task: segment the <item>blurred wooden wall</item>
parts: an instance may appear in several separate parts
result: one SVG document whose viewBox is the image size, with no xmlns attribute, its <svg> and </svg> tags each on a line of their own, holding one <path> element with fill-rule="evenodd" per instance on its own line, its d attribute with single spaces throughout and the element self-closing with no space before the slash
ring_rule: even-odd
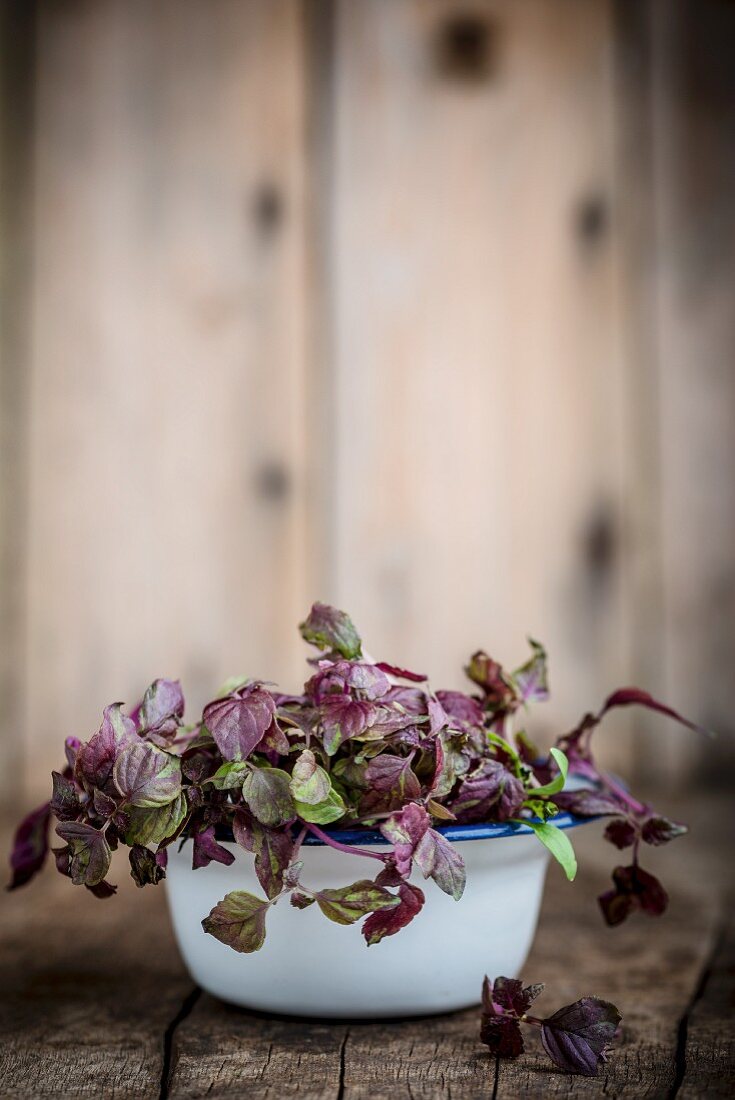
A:
<svg viewBox="0 0 735 1100">
<path fill-rule="evenodd" d="M 479 644 L 510 662 L 522 660 L 526 632 L 542 638 L 551 650 L 554 697 L 539 728 L 559 731 L 619 683 L 636 680 L 707 723 L 732 731 L 735 642 L 735 309 L 733 8 L 723 0 L 677 4 L 605 0 L 85 0 L 3 7 L 3 157 L 2 660 L 3 782 L 22 771 L 30 793 L 39 794 L 64 734 L 90 735 L 106 702 L 134 698 L 155 675 L 180 675 L 195 707 L 228 675 L 241 671 L 298 686 L 305 656 L 294 626 L 315 597 L 350 609 L 373 652 L 458 684 L 461 661 Z M 702 750 L 659 724 L 617 722 L 608 759 L 673 780 L 697 762 Z"/>
</svg>

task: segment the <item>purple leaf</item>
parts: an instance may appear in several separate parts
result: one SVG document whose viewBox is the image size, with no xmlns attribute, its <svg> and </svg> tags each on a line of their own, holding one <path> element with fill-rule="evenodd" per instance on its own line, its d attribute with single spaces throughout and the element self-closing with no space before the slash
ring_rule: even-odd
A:
<svg viewBox="0 0 735 1100">
<path fill-rule="evenodd" d="M 213 738 L 224 759 L 233 761 L 247 759 L 267 732 L 275 716 L 275 703 L 270 693 L 259 684 L 252 684 L 231 696 L 211 702 L 204 710 L 203 721 Z"/>
<path fill-rule="evenodd" d="M 505 1058 L 516 1058 L 524 1051 L 524 1044 L 519 1023 L 515 1018 L 503 1016 L 489 1016 L 484 1014 L 481 1018 L 480 1035 L 480 1041 L 487 1046 L 492 1054 Z"/>
<path fill-rule="evenodd" d="M 211 825 L 193 833 L 192 869 L 197 869 L 208 866 L 212 860 L 229 867 L 234 861 L 235 857 L 230 851 L 218 844 L 215 838 L 215 827 Z"/>
<path fill-rule="evenodd" d="M 658 879 L 635 864 L 626 867 L 618 866 L 613 872 L 614 888 L 601 895 L 598 900 L 606 921 L 611 927 L 620 924 L 635 910 L 639 910 L 651 916 L 659 916 L 666 910 L 668 903 L 668 896 Z"/>
<path fill-rule="evenodd" d="M 288 865 L 283 872 L 282 878 L 284 886 L 288 889 L 295 889 L 299 884 L 301 871 L 303 870 L 303 861 L 296 861 Z"/>
<path fill-rule="evenodd" d="M 396 933 L 409 924 L 422 909 L 425 899 L 421 889 L 409 883 L 402 883 L 397 891 L 400 902 L 397 906 L 391 907 L 374 912 L 367 919 L 362 927 L 362 933 L 368 946 L 376 944 L 386 937 Z"/>
<path fill-rule="evenodd" d="M 524 1051 L 524 1043 L 519 1023 L 517 1019 L 498 1010 L 493 998 L 493 985 L 485 976 L 482 992 L 482 1003 L 483 1009 L 480 1030 L 480 1041 L 488 1047 L 491 1053 L 497 1056 L 513 1058 L 517 1057 Z"/>
<path fill-rule="evenodd" d="M 654 711 L 673 719 L 693 731 L 707 734 L 707 730 L 685 718 L 676 711 L 655 699 L 646 691 L 633 687 L 627 687 L 615 691 L 608 697 L 598 715 L 598 721 L 610 710 L 621 706 L 638 705 Z"/>
<path fill-rule="evenodd" d="M 294 889 L 290 896 L 290 904 L 295 908 L 302 910 L 307 908 L 315 903 L 315 898 L 309 894 L 307 894 L 300 890 Z"/>
<path fill-rule="evenodd" d="M 393 815 L 380 826 L 380 833 L 392 844 L 397 870 L 402 875 L 409 875 L 411 868 L 413 856 L 416 848 L 429 829 L 431 820 L 425 809 L 415 803 L 410 803 L 399 813 Z"/>
<path fill-rule="evenodd" d="M 371 880 L 360 880 L 350 885 L 342 888 L 314 891 L 314 897 L 323 914 L 336 923 L 343 925 L 353 924 L 367 914 L 380 910 L 399 906 L 401 899 Z"/>
<path fill-rule="evenodd" d="M 391 685 L 385 673 L 375 665 L 367 663 L 356 663 L 344 662 L 349 666 L 345 679 L 345 687 L 352 692 L 358 692 L 363 699 L 374 701 L 383 697 L 390 689 Z"/>
<path fill-rule="evenodd" d="M 331 661 L 324 660 L 319 662 L 319 670 L 306 685 L 306 694 L 319 705 L 333 695 L 354 695 L 366 701 L 381 699 L 391 691 L 391 685 L 386 675 L 377 666 L 367 663 L 357 663 L 345 660 Z"/>
<path fill-rule="evenodd" d="M 437 737 L 434 741 L 434 772 L 430 782 L 429 789 L 431 793 L 441 797 L 448 793 L 453 784 L 454 778 L 448 765 L 442 737 Z"/>
<path fill-rule="evenodd" d="M 418 718 L 426 714 L 426 693 L 422 690 L 404 685 L 392 686 L 381 700 L 381 704 L 392 708 L 403 713 L 404 717 L 406 716 Z"/>
<path fill-rule="evenodd" d="M 660 815 L 653 815 L 644 821 L 641 833 L 642 838 L 645 843 L 656 846 L 662 845 L 688 832 L 687 826 L 670 820 Z"/>
<path fill-rule="evenodd" d="M 441 834 L 429 828 L 416 847 L 414 857 L 425 878 L 430 876 L 442 890 L 456 900 L 460 899 L 464 891 L 466 879 L 465 867 L 463 858 Z"/>
<path fill-rule="evenodd" d="M 516 817 L 526 797 L 524 785 L 502 764 L 496 760 L 487 760 L 476 770 L 465 778 L 459 793 L 451 803 L 451 810 L 461 822 L 496 821 L 502 822 Z"/>
<path fill-rule="evenodd" d="M 388 675 L 400 679 L 407 680 L 413 682 L 423 682 L 427 680 L 427 676 L 423 674 L 418 674 L 391 664 L 384 662 L 377 662 L 376 667 Z"/>
<path fill-rule="evenodd" d="M 503 708 L 515 703 L 515 692 L 513 687 L 501 666 L 483 651 L 477 651 L 471 658 L 465 669 L 467 676 L 482 689 L 486 702 L 491 709 Z"/>
<path fill-rule="evenodd" d="M 201 922 L 204 931 L 228 946 L 241 953 L 251 953 L 260 949 L 265 939 L 265 918 L 270 903 L 240 889 L 227 894 Z"/>
<path fill-rule="evenodd" d="M 343 743 L 352 738 L 363 734 L 370 725 L 376 713 L 375 705 L 367 701 L 356 700 L 348 695 L 334 695 L 328 697 L 322 705 L 322 723 L 324 731 L 324 747 L 331 757 Z"/>
<path fill-rule="evenodd" d="M 102 818 L 106 819 L 112 816 L 117 811 L 117 801 L 99 789 L 95 788 L 93 794 L 93 804 L 95 812 Z"/>
<path fill-rule="evenodd" d="M 383 868 L 377 875 L 375 881 L 379 886 L 394 887 L 402 885 L 405 880 L 404 876 L 400 873 L 396 865 L 394 857 L 386 856 Z"/>
<path fill-rule="evenodd" d="M 162 751 L 153 745 L 137 740 L 122 750 L 115 763 L 113 775 L 116 788 L 133 807 L 153 808 L 173 802 L 181 792 L 181 764 L 179 758 Z"/>
<path fill-rule="evenodd" d="M 489 1011 L 488 1004 L 491 1002 L 495 1011 L 505 1011 L 520 1016 L 527 1014 L 531 1006 L 544 989 L 544 984 L 540 983 L 524 987 L 522 981 L 499 976 L 491 984 L 486 977 L 486 983 L 483 987 L 483 1007 L 485 1011 Z"/>
<path fill-rule="evenodd" d="M 256 751 L 264 753 L 273 753 L 277 755 L 288 755 L 290 748 L 290 744 L 288 738 L 275 717 L 269 727 L 256 747 Z"/>
<path fill-rule="evenodd" d="M 367 766 L 366 777 L 373 790 L 385 793 L 393 793 L 402 800 L 414 799 L 420 797 L 421 789 L 419 781 L 411 767 L 411 757 L 400 757 L 384 752 L 371 760 Z"/>
<path fill-rule="evenodd" d="M 114 765 L 121 752 L 129 745 L 140 742 L 133 721 L 121 712 L 122 703 L 116 703 L 104 709 L 103 721 L 99 731 L 85 744 L 81 745 L 77 753 L 76 764 L 77 772 L 89 787 L 94 787 L 104 790 L 112 784 L 112 774 Z"/>
<path fill-rule="evenodd" d="M 250 852 L 254 852 L 254 830 L 255 824 L 250 813 L 241 809 L 235 813 L 232 824 L 233 834 L 235 840 L 241 847 Z"/>
<path fill-rule="evenodd" d="M 138 715 L 141 731 L 154 732 L 167 740 L 175 736 L 184 714 L 184 697 L 179 680 L 157 679 L 146 690 Z"/>
<path fill-rule="evenodd" d="M 514 672 L 513 679 L 522 700 L 527 703 L 539 701 L 546 701 L 549 697 L 547 665 L 547 655 L 543 645 L 532 639 L 528 639 L 532 650 L 532 656 L 526 663 Z"/>
<path fill-rule="evenodd" d="M 69 866 L 69 873 L 73 883 L 77 885 L 95 886 L 103 880 L 110 866 L 111 852 L 104 834 L 90 825 L 82 822 L 63 822 L 56 826 L 56 832 L 68 845 L 71 850 L 71 858 Z"/>
<path fill-rule="evenodd" d="M 90 885 L 85 883 L 85 887 L 96 897 L 103 900 L 114 896 L 117 892 L 117 886 L 110 883 L 103 879 L 101 882 Z"/>
<path fill-rule="evenodd" d="M 182 775 L 193 784 L 197 784 L 216 773 L 216 760 L 209 752 L 197 749 L 188 751 L 181 758 Z M 237 766 L 232 763 L 221 766 L 228 769 Z M 244 773 L 243 769 L 240 782 Z"/>
<path fill-rule="evenodd" d="M 131 870 L 131 876 L 138 887 L 143 887 L 148 884 L 157 885 L 165 876 L 165 868 L 158 863 L 156 854 L 149 849 L 141 845 L 136 844 L 130 849 L 129 858 Z"/>
<path fill-rule="evenodd" d="M 347 614 L 330 606 L 318 602 L 313 604 L 309 616 L 299 627 L 301 634 L 305 641 L 323 650 L 335 650 L 347 659 L 359 658 L 361 654 L 361 640 L 351 620 Z"/>
<path fill-rule="evenodd" d="M 79 799 L 79 795 L 75 784 L 69 777 L 56 771 L 52 771 L 52 788 L 51 809 L 58 820 L 73 820 L 79 815 L 81 809 Z"/>
<path fill-rule="evenodd" d="M 621 817 L 617 817 L 610 821 L 604 830 L 604 838 L 610 843 L 622 850 L 633 845 L 638 836 L 638 830 L 635 824 L 627 818 Z"/>
<path fill-rule="evenodd" d="M 543 1044 L 551 1059 L 564 1071 L 589 1076 L 597 1076 L 600 1062 L 606 1060 L 607 1052 L 615 1036 L 621 1017 L 615 1006 L 596 997 L 587 997 L 560 1009 L 542 1023 L 541 1034 Z"/>
<path fill-rule="evenodd" d="M 72 736 L 65 738 L 65 754 L 68 766 L 72 773 L 74 772 L 77 756 L 81 743 L 78 738 Z"/>
<path fill-rule="evenodd" d="M 582 789 L 577 791 L 562 791 L 554 796 L 554 801 L 559 808 L 582 817 L 589 817 L 619 815 L 625 807 L 611 795 L 593 790 Z"/>
<path fill-rule="evenodd" d="M 427 696 L 427 712 L 429 719 L 429 732 L 431 736 L 435 736 L 442 730 L 450 725 L 449 717 L 447 713 L 439 700 L 431 696 Z"/>
<path fill-rule="evenodd" d="M 480 704 L 474 699 L 460 692 L 454 691 L 437 691 L 436 696 L 447 714 L 463 726 L 468 725 L 482 728 L 484 723 L 484 716 Z"/>
<path fill-rule="evenodd" d="M 294 839 L 288 830 L 284 829 L 279 830 L 261 827 L 258 823 L 253 823 L 252 836 L 253 850 L 255 854 L 255 870 L 260 884 L 269 898 L 276 898 L 286 884 L 285 876 L 293 857 Z"/>
<path fill-rule="evenodd" d="M 46 802 L 24 818 L 16 829 L 10 860 L 12 876 L 8 889 L 13 890 L 27 883 L 42 867 L 48 852 L 48 835 L 51 811 L 51 802 Z"/>
<path fill-rule="evenodd" d="M 57 871 L 68 878 L 69 872 L 69 866 L 71 854 L 71 850 L 67 844 L 63 847 L 50 849 L 52 850 Z"/>
</svg>

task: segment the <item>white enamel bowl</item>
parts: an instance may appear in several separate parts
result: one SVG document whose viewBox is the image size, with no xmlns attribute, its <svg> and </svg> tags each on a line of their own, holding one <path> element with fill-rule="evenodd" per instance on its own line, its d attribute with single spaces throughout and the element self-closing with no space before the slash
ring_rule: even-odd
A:
<svg viewBox="0 0 735 1100">
<path fill-rule="evenodd" d="M 440 829 L 454 843 L 458 843 L 468 871 L 464 895 L 457 903 L 415 871 L 412 879 L 426 894 L 426 905 L 412 923 L 395 935 L 368 948 L 360 932 L 360 925 L 342 926 L 329 921 L 315 905 L 299 911 L 284 897 L 267 914 L 265 943 L 259 952 L 241 955 L 204 932 L 200 922 L 228 892 L 240 888 L 262 897 L 251 855 L 233 843 L 224 843 L 236 856 L 230 867 L 215 863 L 195 871 L 191 869 L 191 840 L 170 849 L 166 885 L 171 916 L 180 950 L 193 979 L 208 992 L 228 1002 L 257 1010 L 301 1016 L 369 1018 L 443 1013 L 478 1003 L 483 975 L 519 976 L 535 933 L 548 858 L 547 851 L 526 826 L 468 825 Z M 380 865 L 363 857 L 346 855 L 318 842 L 302 846 L 303 883 L 313 889 L 336 887 L 376 875 Z M 348 842 L 388 852 L 380 834 L 357 830 L 333 834 Z M 584 822 L 567 814 L 559 814 L 553 823 L 567 829 Z"/>
</svg>

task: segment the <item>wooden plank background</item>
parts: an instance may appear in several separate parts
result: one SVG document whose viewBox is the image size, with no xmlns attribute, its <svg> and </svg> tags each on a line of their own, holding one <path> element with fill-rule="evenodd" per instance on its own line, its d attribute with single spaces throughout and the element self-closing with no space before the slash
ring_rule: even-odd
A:
<svg viewBox="0 0 735 1100">
<path fill-rule="evenodd" d="M 4 55 L 13 56 L 23 18 L 30 55 L 3 82 L 3 224 L 4 282 L 12 291 L 14 325 L 4 324 L 2 442 L 2 782 L 12 781 L 21 757 L 29 796 L 40 796 L 63 734 L 90 735 L 106 702 L 134 699 L 154 675 L 180 675 L 194 707 L 237 670 L 298 686 L 304 653 L 294 626 L 315 597 L 338 602 L 352 612 L 373 652 L 430 671 L 435 683 L 457 684 L 462 659 L 479 644 L 511 662 L 523 659 L 526 632 L 542 638 L 551 650 L 554 697 L 537 729 L 558 732 L 620 682 L 637 680 L 726 733 L 732 732 L 735 637 L 735 401 L 733 279 L 735 273 L 733 15 L 725 0 L 676 5 L 584 0 L 329 0 L 69 0 L 63 3 L 8 4 L 2 30 Z M 701 760 L 701 747 L 668 731 L 664 753 L 619 721 L 607 751 L 611 764 L 654 769 L 671 784 Z M 17 127 L 22 104 L 31 102 L 33 126 Z M 21 279 L 24 247 L 32 257 L 29 286 Z"/>
</svg>

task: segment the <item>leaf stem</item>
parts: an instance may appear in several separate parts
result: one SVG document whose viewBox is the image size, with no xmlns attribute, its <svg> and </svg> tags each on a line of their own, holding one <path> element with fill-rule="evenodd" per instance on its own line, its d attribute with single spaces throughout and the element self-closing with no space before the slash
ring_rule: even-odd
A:
<svg viewBox="0 0 735 1100">
<path fill-rule="evenodd" d="M 352 855 L 362 856 L 384 862 L 386 857 L 382 854 L 373 852 L 360 848 L 344 844 L 331 836 L 312 823 L 306 823 L 306 827 L 319 839 L 324 843 L 336 850 Z"/>
<path fill-rule="evenodd" d="M 519 1018 L 522 1022 L 538 1028 L 541 1028 L 544 1022 L 543 1020 L 534 1016 L 528 1015 L 523 1015 Z"/>
<path fill-rule="evenodd" d="M 647 807 L 630 796 L 626 790 L 615 780 L 610 776 L 603 773 L 600 777 L 603 783 L 614 796 L 623 802 L 628 806 L 637 814 L 645 814 L 647 811 Z"/>
</svg>

